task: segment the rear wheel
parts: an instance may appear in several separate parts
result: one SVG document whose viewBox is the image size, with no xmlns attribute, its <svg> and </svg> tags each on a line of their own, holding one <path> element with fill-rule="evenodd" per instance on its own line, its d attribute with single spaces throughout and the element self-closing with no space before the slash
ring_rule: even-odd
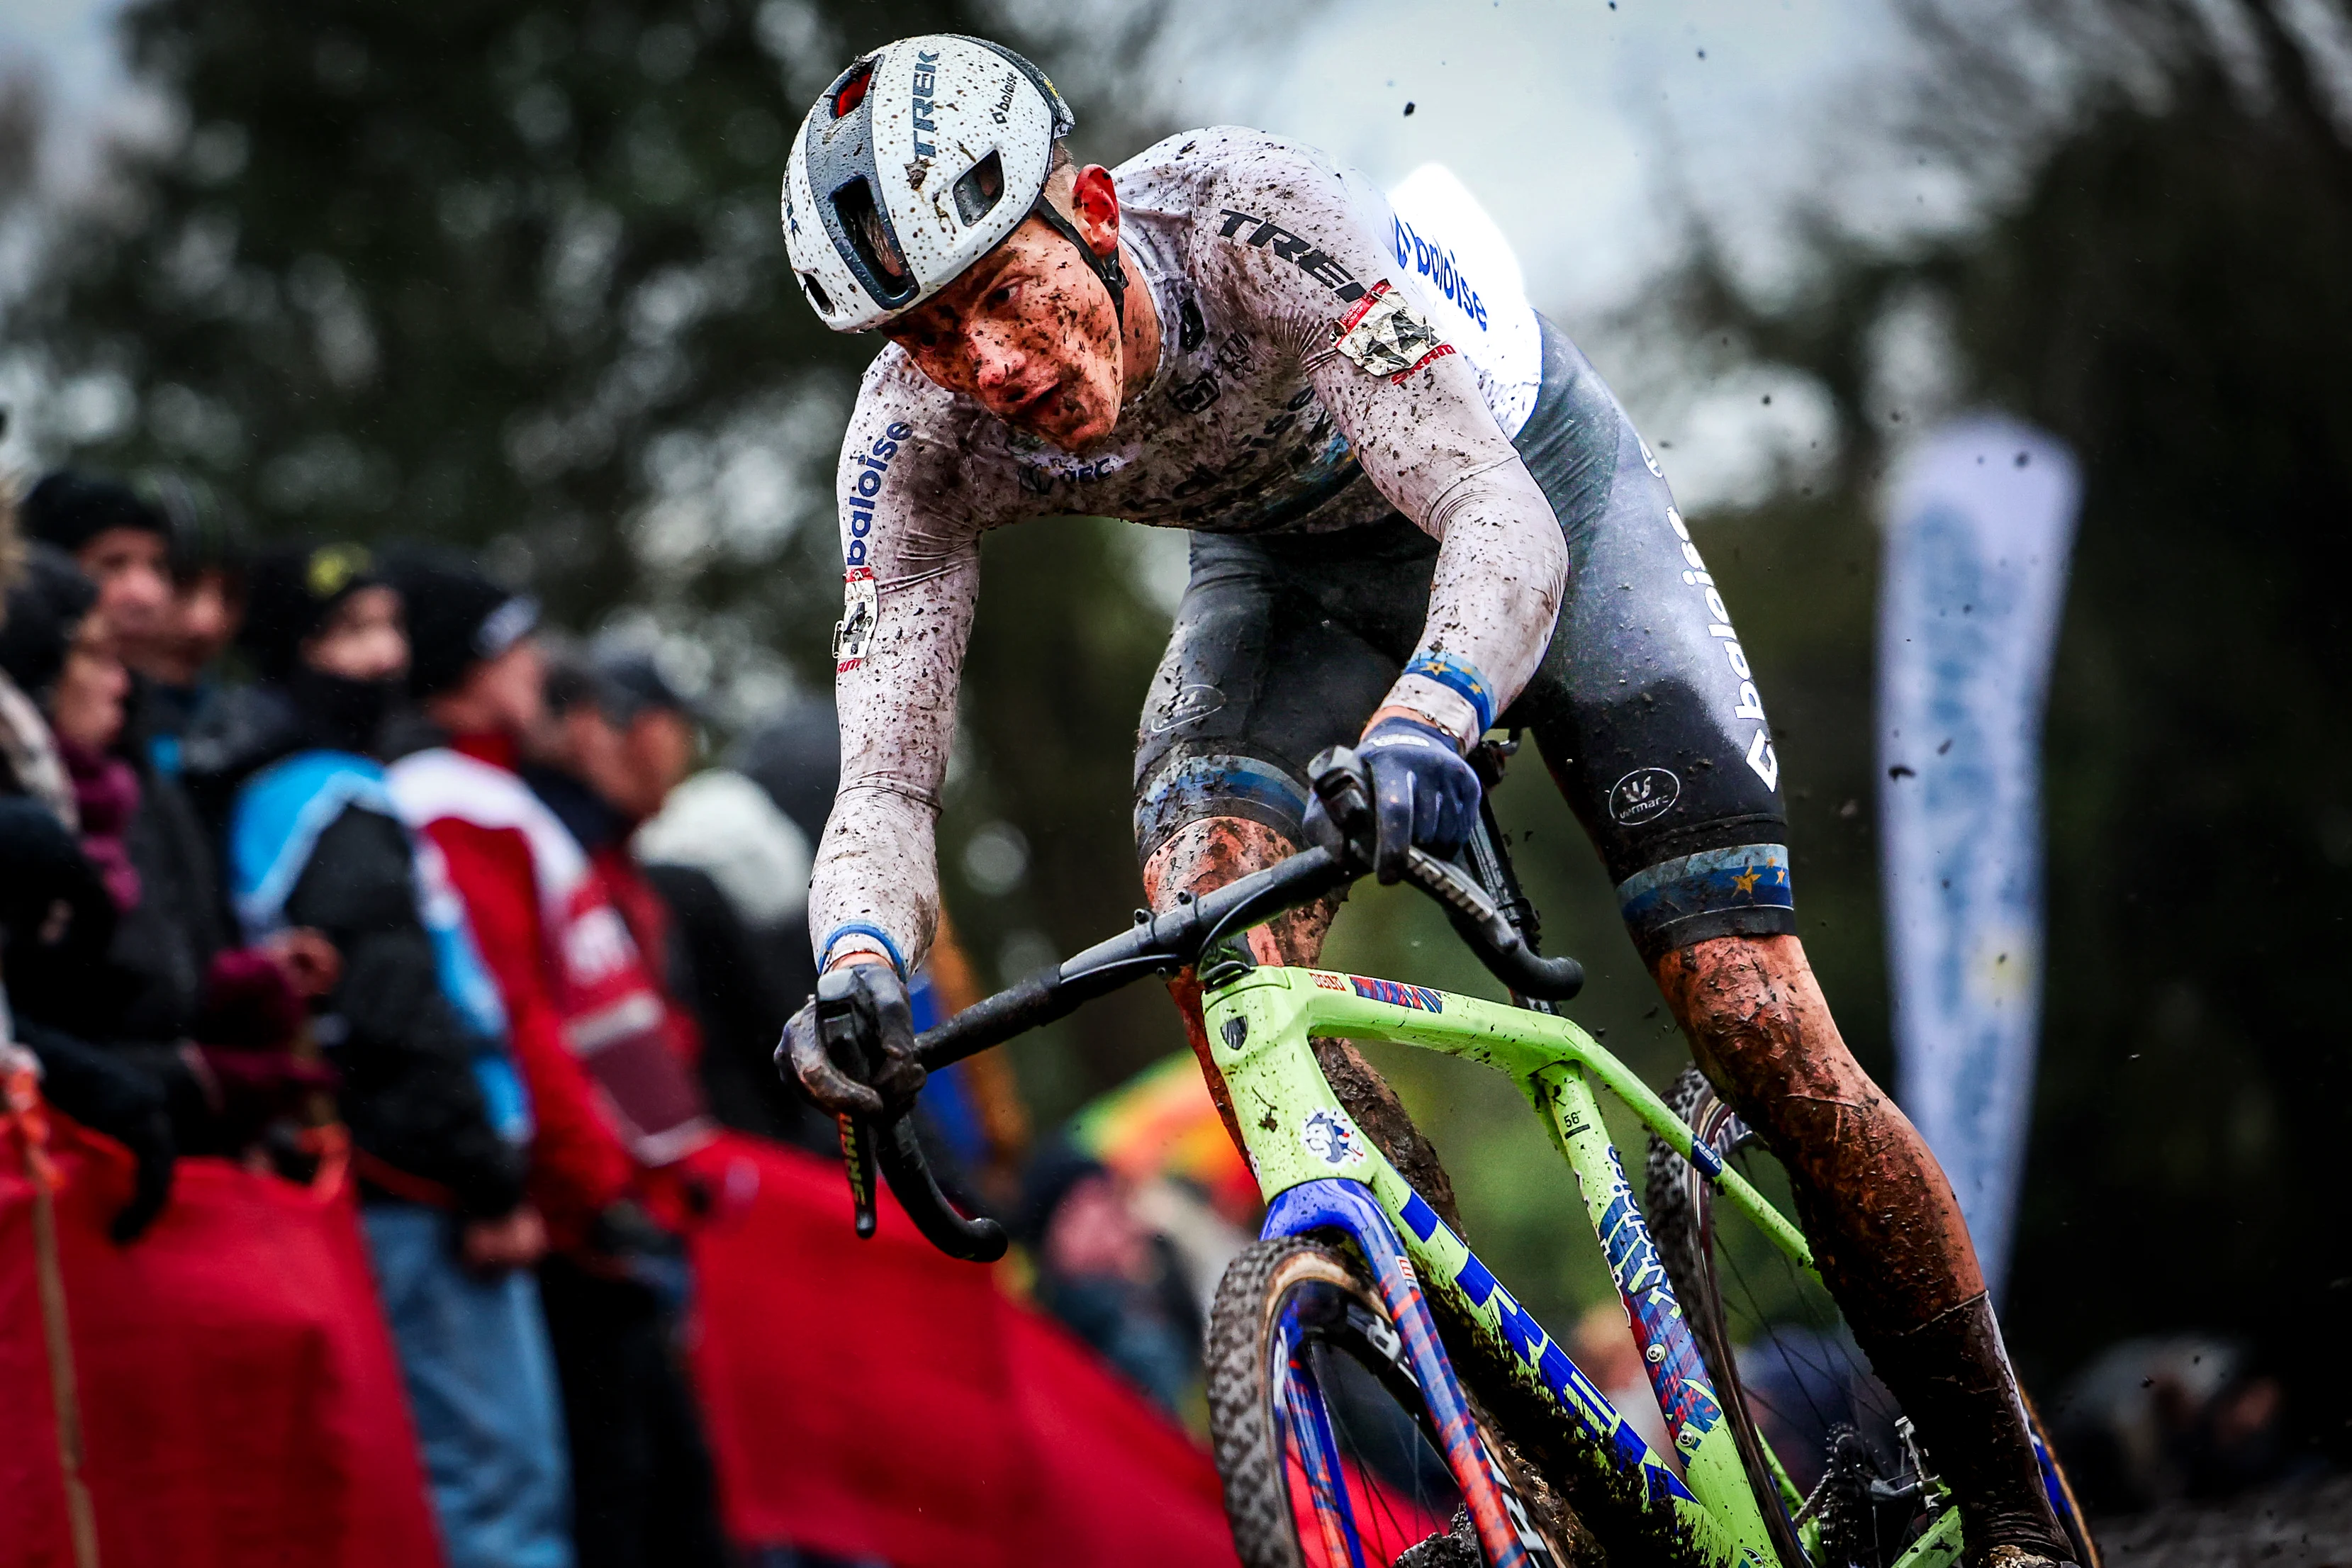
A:
<svg viewBox="0 0 2352 1568">
<path fill-rule="evenodd" d="M 1397 1330 L 1376 1288 L 1351 1259 L 1334 1248 L 1296 1237 L 1259 1241 L 1237 1257 L 1223 1278 L 1210 1322 L 1207 1376 L 1213 1444 L 1238 1555 L 1245 1568 L 1479 1568 L 1484 1562 Z M 1527 1523 L 1521 1532 L 1531 1563 L 1564 1566 L 1572 1562 L 1540 1527 Z M 1482 1426 L 1481 1436 L 1508 1500 L 1525 1491 L 1507 1456 Z"/>
<path fill-rule="evenodd" d="M 1920 1485 L 1921 1454 L 1893 1397 L 1873 1373 L 1822 1284 L 1727 1205 L 1717 1205 L 1713 1188 L 1687 1161 L 1653 1136 L 1647 1158 L 1647 1211 L 1654 1239 L 1739 1444 L 1751 1488 L 1767 1514 L 1778 1510 L 1796 1526 L 1818 1521 L 1824 1555 L 1842 1567 L 1882 1568 L 1931 1522 L 1931 1500 Z M 1789 1185 L 1778 1163 L 1695 1066 L 1685 1069 L 1666 1096 L 1668 1106 L 1731 1168 L 1783 1207 Z M 2081 1568 L 2098 1568 L 2098 1552 L 2029 1399 L 2028 1414 L 2055 1511 L 2072 1539 Z"/>
</svg>

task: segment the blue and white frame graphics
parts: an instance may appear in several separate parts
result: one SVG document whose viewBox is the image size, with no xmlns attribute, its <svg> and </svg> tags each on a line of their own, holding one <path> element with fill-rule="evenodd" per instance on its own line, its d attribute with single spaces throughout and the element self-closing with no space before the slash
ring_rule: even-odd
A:
<svg viewBox="0 0 2352 1568">
<path fill-rule="evenodd" d="M 1889 494 L 1879 631 L 1878 723 L 1880 810 L 1899 1099 L 1944 1165 L 1971 1229 L 1988 1284 L 1998 1297 L 2011 1250 L 2038 1041 L 2042 954 L 2041 766 L 2042 718 L 2081 488 L 2075 458 L 2054 437 L 2000 415 L 1957 419 L 1927 437 L 1901 463 Z"/>
</svg>

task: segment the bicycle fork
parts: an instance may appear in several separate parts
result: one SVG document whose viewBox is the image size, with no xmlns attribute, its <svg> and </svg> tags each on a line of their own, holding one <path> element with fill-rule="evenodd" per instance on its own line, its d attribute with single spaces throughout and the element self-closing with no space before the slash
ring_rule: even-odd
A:
<svg viewBox="0 0 2352 1568">
<path fill-rule="evenodd" d="M 1279 1194 L 1270 1207 L 1262 1234 L 1270 1239 L 1337 1227 L 1349 1237 L 1372 1272 L 1385 1305 L 1402 1340 L 1404 1357 L 1437 1431 L 1438 1444 L 1478 1536 L 1482 1556 L 1496 1568 L 1557 1568 L 1526 1516 L 1524 1505 L 1489 1458 L 1440 1339 L 1416 1275 L 1388 1216 L 1368 1188 L 1358 1183 L 1325 1177 L 1292 1187 Z M 1351 1521 L 1322 1518 L 1325 1530 L 1351 1531 Z M 1309 1466 L 1336 1464 L 1336 1453 L 1312 1456 Z M 1318 1490 L 1318 1515 L 1327 1514 Z"/>
</svg>

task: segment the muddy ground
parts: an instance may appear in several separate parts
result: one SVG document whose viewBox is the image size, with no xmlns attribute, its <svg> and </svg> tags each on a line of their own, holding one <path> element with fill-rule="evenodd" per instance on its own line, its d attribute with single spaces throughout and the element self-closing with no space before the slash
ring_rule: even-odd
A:
<svg viewBox="0 0 2352 1568">
<path fill-rule="evenodd" d="M 2352 1568 L 2352 1477 L 2336 1477 L 2253 1494 L 2222 1504 L 2175 1504 L 2143 1515 L 2098 1521 L 2097 1537 L 2110 1568 Z"/>
</svg>

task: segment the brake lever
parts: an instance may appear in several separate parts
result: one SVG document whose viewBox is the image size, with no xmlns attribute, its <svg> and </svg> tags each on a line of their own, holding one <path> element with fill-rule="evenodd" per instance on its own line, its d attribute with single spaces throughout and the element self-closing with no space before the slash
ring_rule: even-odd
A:
<svg viewBox="0 0 2352 1568">
<path fill-rule="evenodd" d="M 1523 994 L 1549 1001 L 1569 1001 L 1580 992 L 1586 978 L 1581 965 L 1571 957 L 1542 957 L 1531 951 L 1497 903 L 1468 874 L 1417 847 L 1408 850 L 1404 878 L 1446 906 L 1482 963 L 1498 979 Z"/>
<path fill-rule="evenodd" d="M 820 977 L 814 1023 L 821 1046 L 835 1066 L 863 1084 L 872 1078 L 873 1059 L 857 1023 L 847 971 Z M 877 1198 L 877 1131 L 873 1118 L 843 1113 L 836 1116 L 840 1148 L 852 1202 L 856 1233 L 861 1240 L 871 1239 L 879 1228 Z"/>
<path fill-rule="evenodd" d="M 872 1129 L 865 1119 L 841 1114 L 836 1118 L 841 1149 L 853 1203 L 856 1235 L 862 1240 L 871 1239 L 877 1230 L 875 1144 Z"/>
<path fill-rule="evenodd" d="M 960 1213 L 941 1190 L 923 1152 L 910 1112 L 902 1112 L 883 1127 L 876 1150 L 882 1173 L 917 1230 L 941 1252 L 966 1262 L 992 1262 L 1003 1257 L 1010 1245 L 1004 1226 L 990 1217 L 970 1218 Z"/>
<path fill-rule="evenodd" d="M 1373 863 L 1378 831 L 1368 769 L 1350 747 L 1328 747 L 1309 763 L 1310 787 L 1325 809 L 1321 819 L 1308 824 L 1317 830 L 1317 842 L 1352 875 L 1368 873 Z"/>
<path fill-rule="evenodd" d="M 876 1117 L 842 1115 L 837 1118 L 841 1150 L 853 1203 L 856 1233 L 861 1240 L 871 1239 L 878 1230 L 877 1169 L 920 1234 L 947 1255 L 966 1260 L 986 1262 L 1003 1257 L 1010 1241 L 1003 1226 L 992 1219 L 969 1219 L 957 1211 L 939 1186 L 915 1131 L 909 1104 Z M 820 984 L 815 1026 L 835 1065 L 864 1082 L 871 1077 L 873 1061 L 844 981 L 829 988 Z"/>
</svg>

